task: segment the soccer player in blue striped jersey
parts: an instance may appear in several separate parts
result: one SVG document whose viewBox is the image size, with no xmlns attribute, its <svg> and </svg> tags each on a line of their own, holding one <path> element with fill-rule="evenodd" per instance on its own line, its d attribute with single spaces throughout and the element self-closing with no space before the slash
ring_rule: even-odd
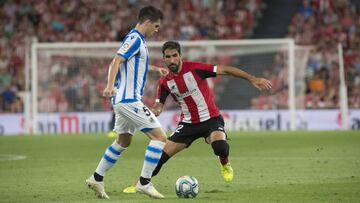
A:
<svg viewBox="0 0 360 203">
<path fill-rule="evenodd" d="M 166 135 L 155 115 L 145 106 L 141 100 L 143 93 L 147 74 L 149 67 L 148 63 L 149 55 L 146 43 L 145 38 L 150 37 L 159 30 L 163 17 L 162 11 L 152 6 L 148 6 L 141 9 L 138 16 L 138 23 L 125 37 L 121 46 L 117 52 L 109 67 L 106 89 L 103 90 L 103 96 L 112 98 L 112 103 L 115 116 L 115 124 L 114 129 L 118 135 L 117 139 L 107 148 L 94 173 L 86 180 L 86 184 L 93 190 L 99 198 L 109 198 L 105 191 L 103 180 L 105 174 L 117 161 L 123 152 L 131 144 L 133 134 L 137 131 L 141 131 L 147 135 L 151 140 L 146 149 L 143 166 L 139 180 L 136 185 L 137 192 L 145 194 L 155 198 L 165 198 L 162 194 L 158 192 L 150 181 L 152 174 L 160 159 L 166 140 Z"/>
</svg>

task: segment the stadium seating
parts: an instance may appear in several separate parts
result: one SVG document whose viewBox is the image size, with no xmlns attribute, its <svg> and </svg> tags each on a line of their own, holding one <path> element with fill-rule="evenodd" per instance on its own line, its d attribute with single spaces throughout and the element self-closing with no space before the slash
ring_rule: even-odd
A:
<svg viewBox="0 0 360 203">
<path fill-rule="evenodd" d="M 0 96 L 0 112 L 22 112 L 21 93 L 25 89 L 24 76 L 25 45 L 35 38 L 40 42 L 69 42 L 120 41 L 136 21 L 136 16 L 132 15 L 142 6 L 151 4 L 162 9 L 165 16 L 161 33 L 151 40 L 167 40 L 171 39 L 182 40 L 215 39 L 238 39 L 246 37 L 250 34 L 255 21 L 260 12 L 261 0 L 248 0 L 240 2 L 235 0 L 223 1 L 194 1 L 188 0 L 181 3 L 177 1 L 155 0 L 148 1 L 142 0 L 129 0 L 127 4 L 123 4 L 116 0 L 98 1 L 93 0 L 75 1 L 33 1 L 5 1 L 0 4 L 0 25 L 2 34 L 0 41 Z M 42 92 L 48 96 L 40 102 L 40 111 L 46 112 L 61 111 L 72 111 L 101 110 L 110 110 L 108 102 L 96 101 L 91 108 L 87 102 L 90 95 L 82 95 L 77 87 L 67 85 L 64 95 L 59 94 L 59 79 L 49 86 L 52 86 L 51 92 Z M 98 75 L 95 71 L 86 76 L 85 82 L 93 81 L 96 76 L 106 79 L 105 75 Z M 95 84 L 97 91 L 101 91 L 103 79 L 97 79 Z M 152 91 L 143 99 L 148 103 L 153 100 L 154 95 Z M 100 68 L 103 62 L 97 61 L 98 66 L 93 69 Z M 77 82 L 72 80 L 69 84 Z M 78 102 L 72 102 L 75 98 Z M 72 78 L 66 79 L 77 80 Z"/>
<path fill-rule="evenodd" d="M 307 65 L 307 70 L 306 81 L 307 85 L 304 108 L 339 108 L 339 66 L 337 50 L 337 44 L 342 43 L 344 50 L 345 76 L 348 90 L 348 100 L 350 108 L 360 108 L 359 100 L 360 78 L 360 8 L 358 3 L 347 1 L 340 1 L 304 0 L 303 4 L 293 18 L 291 23 L 288 28 L 288 37 L 294 38 L 297 45 L 313 46 Z M 252 104 L 253 108 L 259 109 L 284 108 L 287 104 L 286 100 L 280 103 L 283 94 L 283 84 L 279 78 L 283 74 L 275 70 L 274 72 L 266 73 L 269 78 L 273 80 L 275 94 L 253 99 Z M 274 60 L 274 67 L 281 65 L 276 62 L 283 60 Z M 279 54 L 277 57 L 284 57 Z"/>
<path fill-rule="evenodd" d="M 26 46 L 34 37 L 41 42 L 69 42 L 120 41 L 124 35 L 136 23 L 136 18 L 133 14 L 142 6 L 149 3 L 163 9 L 165 17 L 161 33 L 151 40 L 161 40 L 240 39 L 250 37 L 263 8 L 263 0 L 194 1 L 185 0 L 181 4 L 177 1 L 129 0 L 127 4 L 121 4 L 115 0 L 103 1 L 99 4 L 96 0 L 72 1 L 32 1 L 5 1 L 0 4 L 0 29 L 2 34 L 0 38 L 0 112 L 23 112 L 22 93 L 25 88 L 25 75 L 24 71 Z M 305 0 L 302 6 L 294 16 L 288 30 L 288 37 L 293 37 L 298 45 L 311 45 L 315 47 L 308 62 L 306 108 L 333 108 L 338 106 L 338 92 L 339 80 L 335 77 L 338 66 L 336 50 L 333 49 L 339 41 L 344 45 L 346 79 L 348 87 L 349 107 L 359 108 L 360 70 L 360 27 L 359 4 L 347 1 L 339 1 Z M 91 105 L 86 102 L 91 95 L 81 94 L 77 85 L 70 85 L 79 81 L 69 82 L 64 95 L 60 93 L 58 83 L 68 79 L 66 74 L 50 85 L 49 92 L 43 92 L 51 99 L 42 101 L 41 110 L 46 112 L 57 111 L 63 111 L 110 110 L 109 103 L 95 99 Z M 264 73 L 274 82 L 277 93 L 272 96 L 263 96 L 252 100 L 252 107 L 261 109 L 286 107 L 286 93 L 282 91 L 281 72 L 275 72 Z M 109 63 L 105 61 L 97 61 L 93 67 L 93 71 L 83 78 L 83 86 L 88 82 L 95 82 L 95 90 L 101 92 L 106 72 L 98 71 Z M 150 91 L 145 96 L 144 100 L 148 105 L 153 101 L 155 93 Z M 151 79 L 147 85 L 155 87 L 157 83 Z M 323 87 L 319 88 L 316 84 L 321 83 Z M 73 100 L 78 100 L 75 107 Z M 274 59 L 274 66 L 278 65 Z M 54 106 L 50 107 L 51 101 Z"/>
</svg>

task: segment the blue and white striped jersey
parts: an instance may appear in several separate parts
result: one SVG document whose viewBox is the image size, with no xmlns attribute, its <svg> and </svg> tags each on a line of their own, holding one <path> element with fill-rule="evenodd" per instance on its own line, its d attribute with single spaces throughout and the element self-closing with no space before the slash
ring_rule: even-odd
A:
<svg viewBox="0 0 360 203">
<path fill-rule="evenodd" d="M 119 70 L 117 74 L 114 86 L 115 86 L 115 94 L 112 99 L 112 104 L 123 103 L 129 103 L 133 102 L 140 101 L 143 94 L 144 87 L 146 82 L 146 78 L 148 70 L 148 50 L 146 44 L 145 38 L 140 32 L 133 28 L 125 37 L 121 46 L 117 52 L 117 54 L 121 56 L 127 60 L 120 64 Z"/>
</svg>

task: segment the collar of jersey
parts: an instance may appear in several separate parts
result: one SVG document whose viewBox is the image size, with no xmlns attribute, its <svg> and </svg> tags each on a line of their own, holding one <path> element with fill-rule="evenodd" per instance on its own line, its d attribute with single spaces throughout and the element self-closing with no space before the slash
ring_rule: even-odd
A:
<svg viewBox="0 0 360 203">
<path fill-rule="evenodd" d="M 145 39 L 144 35 L 140 33 L 137 29 L 133 28 L 130 33 L 134 32 L 138 33 L 140 37 L 141 37 L 144 42 L 145 40 Z"/>
</svg>

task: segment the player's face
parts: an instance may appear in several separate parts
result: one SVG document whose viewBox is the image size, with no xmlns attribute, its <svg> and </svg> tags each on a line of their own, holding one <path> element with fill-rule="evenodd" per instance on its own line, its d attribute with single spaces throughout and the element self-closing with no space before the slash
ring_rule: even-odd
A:
<svg viewBox="0 0 360 203">
<path fill-rule="evenodd" d="M 150 37 L 154 35 L 154 33 L 159 31 L 161 24 L 161 20 L 155 21 L 156 22 L 151 22 L 149 19 L 147 23 L 147 28 L 146 37 Z"/>
<path fill-rule="evenodd" d="M 166 65 L 169 69 L 171 71 L 174 73 L 178 73 L 179 69 L 181 65 L 181 56 L 176 49 L 166 49 L 164 52 L 164 60 Z"/>
</svg>

